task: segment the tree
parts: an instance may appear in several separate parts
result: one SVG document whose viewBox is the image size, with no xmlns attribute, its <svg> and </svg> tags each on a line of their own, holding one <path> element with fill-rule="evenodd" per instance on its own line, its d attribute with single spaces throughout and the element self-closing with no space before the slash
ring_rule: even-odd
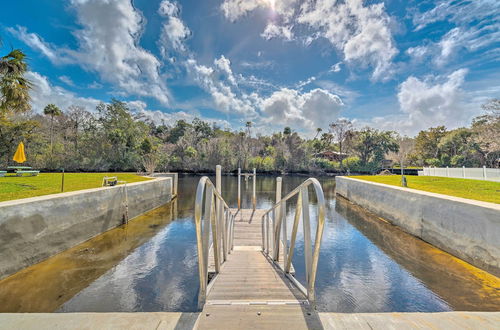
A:
<svg viewBox="0 0 500 330">
<path fill-rule="evenodd" d="M 15 49 L 6 55 L 0 58 L 0 115 L 4 115 L 9 112 L 20 113 L 25 112 L 31 109 L 30 102 L 30 97 L 29 93 L 33 85 L 24 77 L 27 71 L 26 55 L 20 49 Z"/>
<path fill-rule="evenodd" d="M 424 131 L 420 131 L 415 140 L 415 150 L 416 158 L 420 160 L 424 164 L 430 165 L 431 161 L 432 163 L 439 162 L 440 154 L 439 143 L 442 137 L 446 135 L 447 129 L 443 126 L 438 126 Z"/>
<path fill-rule="evenodd" d="M 409 156 L 414 150 L 415 144 L 415 140 L 412 138 L 405 136 L 403 137 L 399 136 L 396 140 L 398 144 L 398 150 L 396 153 L 396 157 L 400 165 L 401 169 L 401 176 L 402 176 L 401 180 L 402 186 L 406 186 L 406 179 L 404 175 L 404 166 L 407 165 L 406 163 Z"/>
<path fill-rule="evenodd" d="M 245 125 L 245 126 L 247 130 L 247 134 L 250 138 L 251 134 L 251 130 L 250 130 L 252 126 L 252 122 L 251 121 L 247 121 Z"/>
<path fill-rule="evenodd" d="M 86 111 L 84 107 L 72 105 L 68 109 L 67 114 L 71 124 L 73 132 L 74 151 L 76 155 L 78 152 L 78 145 L 80 129 L 81 129 L 84 122 L 90 117 L 90 113 Z"/>
<path fill-rule="evenodd" d="M 59 116 L 63 114 L 62 113 L 61 111 L 56 105 L 52 104 L 48 104 L 44 109 L 43 111 L 45 115 L 50 116 L 51 119 L 50 124 L 50 151 L 52 155 L 53 149 L 53 121 L 55 116 Z"/>
<path fill-rule="evenodd" d="M 322 128 L 318 128 L 320 127 L 316 128 L 316 134 L 313 139 L 315 140 L 320 133 L 322 132 Z"/>
<path fill-rule="evenodd" d="M 339 152 L 341 156 L 345 153 L 345 149 L 350 143 L 352 139 L 353 135 L 353 127 L 352 122 L 346 119 L 342 118 L 330 124 L 330 131 L 337 143 L 339 148 Z M 343 168 L 342 161 L 341 163 L 341 169 Z"/>
<path fill-rule="evenodd" d="M 384 157 L 389 151 L 396 152 L 399 150 L 399 146 L 395 138 L 395 133 L 391 131 L 381 131 L 367 127 L 355 134 L 355 141 L 353 147 L 354 151 L 358 154 L 360 160 L 361 166 L 368 170 L 374 171 L 379 168 Z"/>
</svg>

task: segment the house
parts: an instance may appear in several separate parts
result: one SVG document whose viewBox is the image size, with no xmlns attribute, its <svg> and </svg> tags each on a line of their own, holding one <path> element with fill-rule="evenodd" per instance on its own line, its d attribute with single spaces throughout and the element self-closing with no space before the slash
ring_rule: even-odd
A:
<svg viewBox="0 0 500 330">
<path fill-rule="evenodd" d="M 348 157 L 348 154 L 334 151 L 326 151 L 316 154 L 316 157 L 320 158 L 327 159 L 330 161 L 335 161 L 339 162 Z"/>
</svg>

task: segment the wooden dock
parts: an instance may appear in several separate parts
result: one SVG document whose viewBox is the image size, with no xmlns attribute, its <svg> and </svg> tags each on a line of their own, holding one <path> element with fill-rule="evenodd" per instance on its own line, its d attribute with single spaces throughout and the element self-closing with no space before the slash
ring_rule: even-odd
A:
<svg viewBox="0 0 500 330">
<path fill-rule="evenodd" d="M 316 314 L 311 309 L 305 296 L 288 280 L 280 269 L 261 252 L 262 238 L 262 216 L 266 210 L 240 209 L 242 210 L 232 210 L 236 215 L 234 229 L 234 249 L 222 266 L 220 273 L 210 284 L 206 302 L 199 321 L 199 327 L 203 329 L 233 329 L 254 327 L 264 329 L 284 329 L 307 328 L 319 320 Z"/>
</svg>

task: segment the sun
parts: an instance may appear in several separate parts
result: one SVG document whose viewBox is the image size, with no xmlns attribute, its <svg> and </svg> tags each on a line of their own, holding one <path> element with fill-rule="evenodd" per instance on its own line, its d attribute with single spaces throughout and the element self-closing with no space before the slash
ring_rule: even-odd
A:
<svg viewBox="0 0 500 330">
<path fill-rule="evenodd" d="M 264 0 L 265 4 L 273 11 L 275 10 L 275 6 L 276 0 Z"/>
</svg>

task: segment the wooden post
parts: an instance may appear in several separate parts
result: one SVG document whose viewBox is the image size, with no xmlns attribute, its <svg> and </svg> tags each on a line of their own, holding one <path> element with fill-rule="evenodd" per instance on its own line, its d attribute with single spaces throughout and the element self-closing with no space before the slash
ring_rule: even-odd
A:
<svg viewBox="0 0 500 330">
<path fill-rule="evenodd" d="M 62 175 L 61 188 L 61 192 L 64 192 L 64 177 L 65 171 L 63 167 L 62 169 Z"/>
<path fill-rule="evenodd" d="M 462 172 L 463 178 L 467 177 L 465 175 L 465 166 L 462 167 Z"/>
<path fill-rule="evenodd" d="M 256 208 L 256 168 L 254 168 L 253 171 L 253 195 L 252 199 L 253 205 L 253 210 L 257 209 Z"/>
<path fill-rule="evenodd" d="M 237 200 L 238 206 L 238 210 L 241 209 L 241 168 L 238 168 L 238 195 Z"/>
<path fill-rule="evenodd" d="M 483 179 L 486 180 L 487 178 L 486 170 L 486 166 L 483 166 Z"/>
</svg>

